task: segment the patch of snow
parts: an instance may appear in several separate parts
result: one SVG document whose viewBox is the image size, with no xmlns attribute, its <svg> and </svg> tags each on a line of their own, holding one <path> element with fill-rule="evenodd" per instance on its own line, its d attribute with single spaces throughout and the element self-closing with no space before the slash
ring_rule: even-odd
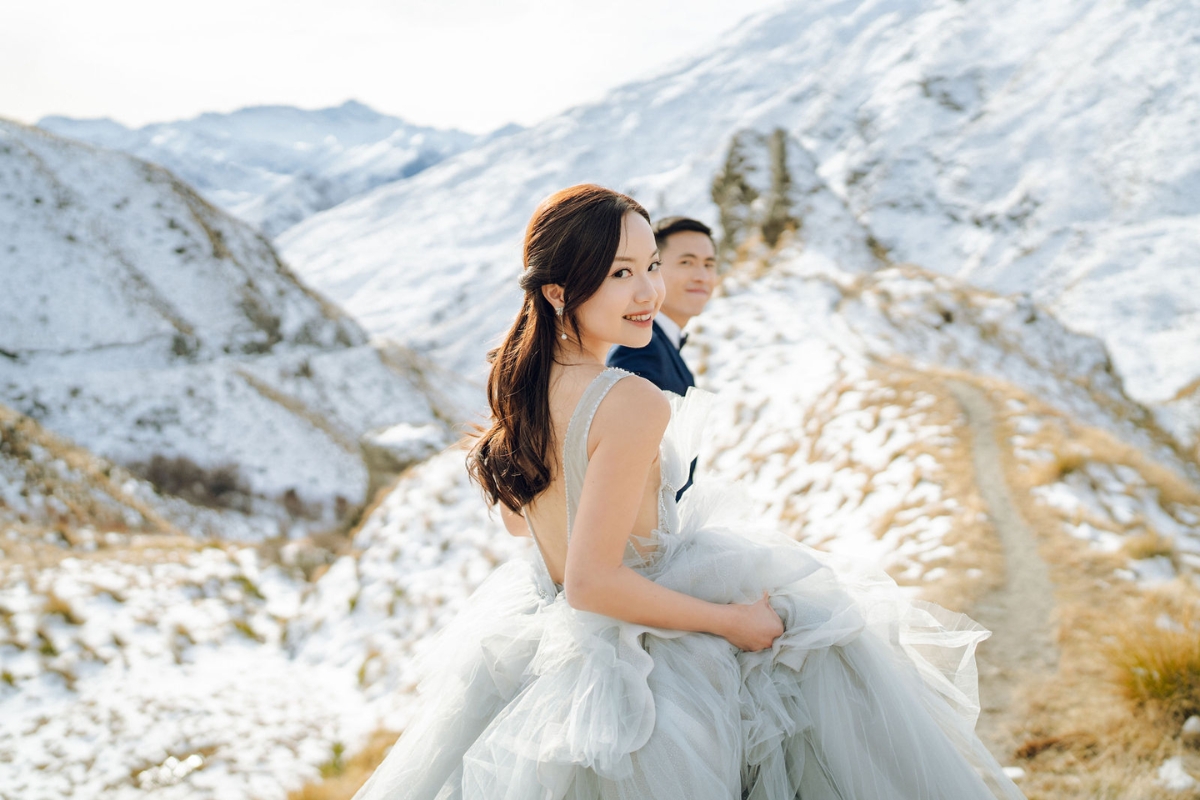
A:
<svg viewBox="0 0 1200 800">
<path fill-rule="evenodd" d="M 1187 791 L 1195 788 L 1198 784 L 1197 780 L 1187 773 L 1183 766 L 1182 757 L 1176 756 L 1166 760 L 1160 767 L 1157 773 L 1157 777 L 1159 784 L 1172 791 Z"/>
</svg>

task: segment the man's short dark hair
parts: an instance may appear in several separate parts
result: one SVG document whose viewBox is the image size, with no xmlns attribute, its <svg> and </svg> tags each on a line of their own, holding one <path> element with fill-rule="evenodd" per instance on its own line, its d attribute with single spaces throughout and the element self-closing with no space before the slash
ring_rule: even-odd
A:
<svg viewBox="0 0 1200 800">
<path fill-rule="evenodd" d="M 713 240 L 712 230 L 705 224 L 697 220 L 681 216 L 671 216 L 659 220 L 653 227 L 654 234 L 658 248 L 662 251 L 668 238 L 674 234 L 687 231 L 702 233 Z"/>
</svg>

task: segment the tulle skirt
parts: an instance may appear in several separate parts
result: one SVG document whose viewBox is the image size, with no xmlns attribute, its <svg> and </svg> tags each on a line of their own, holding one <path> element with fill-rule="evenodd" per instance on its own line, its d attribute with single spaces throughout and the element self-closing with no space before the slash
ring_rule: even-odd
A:
<svg viewBox="0 0 1200 800">
<path fill-rule="evenodd" d="M 662 585 L 714 602 L 753 602 L 766 590 L 786 629 L 769 650 L 743 653 L 718 636 L 647 628 L 572 609 L 534 563 L 509 563 L 489 577 L 425 658 L 419 712 L 356 800 L 561 800 L 639 800 L 675 798 L 694 800 L 962 800 L 1023 797 L 972 731 L 978 707 L 975 646 L 989 634 L 967 617 L 907 598 L 886 575 L 831 568 L 826 557 L 777 533 L 759 530 L 722 495 L 698 485 L 680 507 L 679 533 L 658 537 L 653 555 L 631 566 Z"/>
</svg>

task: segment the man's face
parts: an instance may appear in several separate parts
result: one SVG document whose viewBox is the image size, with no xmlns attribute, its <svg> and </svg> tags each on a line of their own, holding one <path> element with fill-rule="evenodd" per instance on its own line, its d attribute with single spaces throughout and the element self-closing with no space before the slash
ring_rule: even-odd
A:
<svg viewBox="0 0 1200 800">
<path fill-rule="evenodd" d="M 714 290 L 717 278 L 715 249 L 712 240 L 705 234 L 694 231 L 682 231 L 669 236 L 663 244 L 661 269 L 666 291 L 666 298 L 660 310 L 682 327 L 693 317 L 701 313 Z"/>
</svg>

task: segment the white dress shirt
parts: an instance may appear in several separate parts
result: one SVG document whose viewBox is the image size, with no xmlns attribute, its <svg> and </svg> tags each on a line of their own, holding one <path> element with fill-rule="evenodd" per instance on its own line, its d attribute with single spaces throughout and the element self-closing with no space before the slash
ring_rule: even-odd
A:
<svg viewBox="0 0 1200 800">
<path fill-rule="evenodd" d="M 668 337 L 677 350 L 679 349 L 682 335 L 682 328 L 664 313 L 659 313 L 654 320 Z"/>
</svg>

